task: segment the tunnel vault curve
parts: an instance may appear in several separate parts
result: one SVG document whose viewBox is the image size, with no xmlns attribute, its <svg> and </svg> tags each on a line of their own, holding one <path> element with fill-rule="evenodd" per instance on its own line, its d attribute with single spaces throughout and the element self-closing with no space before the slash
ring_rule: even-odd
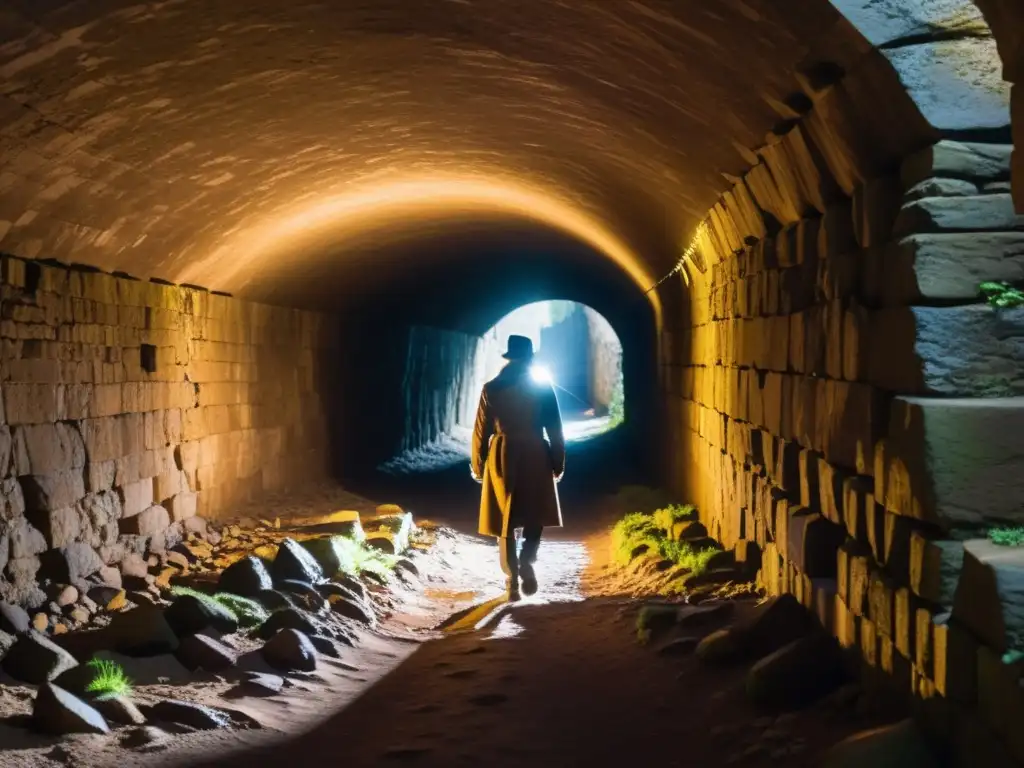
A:
<svg viewBox="0 0 1024 768">
<path fill-rule="evenodd" d="M 260 271 L 235 268 L 262 254 L 299 284 L 311 259 L 338 257 L 333 292 L 342 298 L 359 265 L 346 263 L 347 240 L 326 226 L 348 202 L 428 178 L 482 185 L 449 200 L 459 210 L 518 213 L 576 236 L 632 274 L 631 291 L 680 269 L 653 294 L 661 304 L 657 405 L 664 419 L 648 421 L 665 477 L 772 593 L 791 592 L 902 697 L 929 700 L 924 723 L 936 737 L 991 766 L 1024 756 L 1013 722 L 991 713 L 1019 705 L 1007 670 L 992 662 L 1013 644 L 994 589 L 1005 566 L 978 537 L 987 526 L 1019 522 L 1024 385 L 1016 366 L 1019 313 L 995 311 L 977 298 L 979 282 L 1023 279 L 1020 208 L 1022 107 L 1021 64 L 1021 10 L 1013 0 L 966 2 L 751 0 L 685 5 L 667 0 L 593 4 L 446 2 L 444 12 L 414 14 L 409 0 L 311 4 L 247 0 L 243 16 L 231 0 L 104 4 L 101 18 L 85 3 L 2 1 L 0 56 L 0 237 L 2 298 L 0 497 L 6 552 L 0 597 L 30 606 L 41 604 L 40 579 L 91 576 L 174 542 L 256 495 L 328 475 L 332 403 L 349 395 L 335 369 L 362 318 L 250 303 L 177 282 L 209 280 L 208 288 L 260 297 Z M 521 17 L 533 18 L 532 35 L 511 34 Z M 406 201 L 422 212 L 422 190 Z"/>
</svg>

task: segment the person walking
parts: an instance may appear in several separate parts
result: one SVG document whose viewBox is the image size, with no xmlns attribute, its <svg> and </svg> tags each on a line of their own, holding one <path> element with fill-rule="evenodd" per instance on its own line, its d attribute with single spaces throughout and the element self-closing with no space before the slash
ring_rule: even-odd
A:
<svg viewBox="0 0 1024 768">
<path fill-rule="evenodd" d="M 482 535 L 497 537 L 499 543 L 501 567 L 507 578 L 508 600 L 519 600 L 521 585 L 523 594 L 532 595 L 538 590 L 535 565 L 543 527 L 562 527 L 562 517 L 556 484 L 564 474 L 566 453 L 562 422 L 553 386 L 550 382 L 535 380 L 530 371 L 534 355 L 531 338 L 510 334 L 504 358 L 508 361 L 499 374 L 483 386 L 478 408 L 472 442 L 471 471 L 475 480 L 482 484 L 478 531 Z M 522 551 L 517 553 L 516 529 L 522 529 Z"/>
</svg>

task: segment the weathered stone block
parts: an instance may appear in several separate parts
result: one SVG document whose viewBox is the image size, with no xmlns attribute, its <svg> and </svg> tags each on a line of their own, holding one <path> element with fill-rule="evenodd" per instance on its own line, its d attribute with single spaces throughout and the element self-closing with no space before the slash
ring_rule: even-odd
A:
<svg viewBox="0 0 1024 768">
<path fill-rule="evenodd" d="M 884 505 L 891 511 L 946 527 L 983 525 L 988 521 L 1022 521 L 1024 517 L 1019 501 L 1024 495 L 1024 459 L 1019 450 L 1019 436 L 1024 430 L 1024 398 L 982 399 L 938 399 L 897 397 L 891 403 L 888 436 L 875 469 L 876 493 L 884 490 Z"/>
<path fill-rule="evenodd" d="M 893 583 L 879 570 L 873 569 L 869 575 L 868 586 L 868 602 L 867 615 L 874 624 L 878 633 L 888 638 L 892 638 L 894 633 L 895 619 L 894 603 L 895 599 L 895 589 Z"/>
<path fill-rule="evenodd" d="M 42 511 L 72 506 L 85 495 L 84 478 L 82 469 L 59 472 L 47 475 L 30 475 L 19 478 L 23 492 L 26 509 L 30 511 Z"/>
<path fill-rule="evenodd" d="M 933 128 L 940 132 L 991 130 L 998 131 L 1009 127 L 1009 84 L 1002 79 L 1001 67 L 989 64 L 1000 61 L 996 43 L 991 36 L 964 36 L 884 49 L 883 53 L 896 71 L 901 82 L 923 116 Z"/>
<path fill-rule="evenodd" d="M 894 615 L 893 638 L 896 649 L 904 658 L 913 660 L 916 646 L 916 640 L 915 635 L 917 610 L 921 607 L 919 599 L 907 587 L 898 587 L 894 593 Z"/>
<path fill-rule="evenodd" d="M 790 562 L 804 574 L 810 578 L 837 578 L 837 553 L 845 538 L 845 532 L 841 527 L 827 520 L 821 515 L 799 507 L 791 508 L 788 523 L 788 552 Z"/>
<path fill-rule="evenodd" d="M 832 4 L 844 15 L 873 46 L 880 47 L 910 38 L 927 39 L 959 34 L 983 34 L 988 31 L 988 27 L 975 3 L 964 0 L 927 0 L 923 2 L 907 2 L 903 0 L 832 0 Z"/>
<path fill-rule="evenodd" d="M 165 501 L 164 505 L 170 513 L 172 521 L 176 522 L 189 519 L 197 514 L 197 494 L 188 491 L 184 491 L 179 493 L 172 498 Z"/>
<path fill-rule="evenodd" d="M 976 183 L 1003 181 L 1010 179 L 1010 164 L 1012 145 L 972 143 L 943 140 L 906 158 L 901 169 L 901 177 L 905 188 L 909 188 L 933 176 L 963 179 Z"/>
<path fill-rule="evenodd" d="M 1024 394 L 1024 374 L 1018 361 L 1024 356 L 1024 308 L 996 309 L 984 304 L 954 307 L 912 307 L 883 310 L 872 313 L 869 378 L 872 383 L 886 390 L 904 394 L 939 394 L 949 396 L 1004 397 Z"/>
<path fill-rule="evenodd" d="M 126 518 L 134 516 L 151 507 L 154 503 L 153 482 L 151 478 L 127 484 L 119 489 L 122 505 L 122 515 Z"/>
<path fill-rule="evenodd" d="M 984 643 L 1001 654 L 1011 650 L 1024 650 L 1024 548 L 999 546 L 988 540 L 972 540 L 964 543 L 964 554 L 961 574 L 954 598 L 953 619 L 962 624 Z"/>
<path fill-rule="evenodd" d="M 944 615 L 935 617 L 932 627 L 933 669 L 934 682 L 939 693 L 953 701 L 971 707 L 977 704 L 977 660 L 978 644 L 969 632 Z"/>
<path fill-rule="evenodd" d="M 170 513 L 162 506 L 155 505 L 133 516 L 124 518 L 120 522 L 121 533 L 127 535 L 152 536 L 163 533 L 171 524 Z"/>
<path fill-rule="evenodd" d="M 868 522 L 869 509 L 873 515 L 875 503 L 872 491 L 873 483 L 871 478 L 859 476 L 847 476 L 842 480 L 843 522 L 850 537 L 860 542 L 869 543 Z"/>
<path fill-rule="evenodd" d="M 14 428 L 14 441 L 15 473 L 19 475 L 37 474 L 43 475 L 71 469 L 81 469 L 85 464 L 85 448 L 80 434 L 75 426 L 65 423 L 49 424 L 25 425 Z"/>
<path fill-rule="evenodd" d="M 946 198 L 925 198 L 904 205 L 894 225 L 894 236 L 903 237 L 917 233 L 965 232 L 980 231 L 1024 231 L 1024 215 L 1016 215 L 1010 194 L 995 194 L 972 197 Z"/>
<path fill-rule="evenodd" d="M 849 597 L 848 604 L 851 610 L 858 616 L 867 614 L 868 606 L 868 591 L 873 565 L 870 555 L 860 554 L 855 550 L 849 553 Z"/>
<path fill-rule="evenodd" d="M 32 384 L 10 383 L 4 385 L 4 402 L 6 421 L 9 425 L 53 423 L 62 418 L 64 410 L 63 388 L 54 384 Z"/>
<path fill-rule="evenodd" d="M 822 451 L 829 463 L 855 471 L 861 474 L 867 474 L 872 463 L 872 450 L 879 428 L 878 424 L 880 399 L 877 392 L 870 386 L 854 382 L 826 381 L 816 387 L 817 399 L 815 408 L 816 428 L 819 445 L 814 446 Z"/>
<path fill-rule="evenodd" d="M 936 540 L 919 531 L 914 531 L 910 537 L 910 586 L 915 594 L 934 604 L 951 608 L 963 563 L 964 551 L 963 542 Z"/>
<path fill-rule="evenodd" d="M 875 283 L 864 290 L 884 306 L 905 306 L 931 301 L 967 301 L 978 299 L 980 283 L 988 281 L 1018 282 L 1024 280 L 1024 233 L 1010 232 L 973 232 L 969 233 L 924 234 L 911 235 L 883 247 L 878 262 L 881 268 L 874 273 Z"/>
</svg>

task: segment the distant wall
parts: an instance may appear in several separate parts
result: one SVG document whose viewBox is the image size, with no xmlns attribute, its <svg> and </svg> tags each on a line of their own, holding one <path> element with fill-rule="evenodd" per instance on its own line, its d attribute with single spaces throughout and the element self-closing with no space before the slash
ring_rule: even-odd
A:
<svg viewBox="0 0 1024 768">
<path fill-rule="evenodd" d="M 32 603 L 40 597 L 35 578 L 82 579 L 143 550 L 178 541 L 194 516 L 217 517 L 263 492 L 281 490 L 328 474 L 328 442 L 321 396 L 329 362 L 337 351 L 326 316 L 249 303 L 203 291 L 24 261 L 1 256 L 0 382 L 0 598 Z"/>
</svg>

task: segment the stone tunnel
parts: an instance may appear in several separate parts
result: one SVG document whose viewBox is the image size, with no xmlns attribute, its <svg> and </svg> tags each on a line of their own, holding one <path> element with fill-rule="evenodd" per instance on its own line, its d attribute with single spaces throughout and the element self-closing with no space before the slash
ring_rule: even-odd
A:
<svg viewBox="0 0 1024 768">
<path fill-rule="evenodd" d="M 516 306 L 547 299 L 579 301 L 606 317 L 622 340 L 627 442 L 652 481 L 695 506 L 711 537 L 758 563 L 757 584 L 769 595 L 793 594 L 875 676 L 919 700 L 925 728 L 983 765 L 1024 765 L 1019 655 L 1022 558 L 986 539 L 987 530 L 1024 520 L 1024 308 L 1024 161 L 1024 51 L 1024 7 L 1016 0 L 766 0 L 591 2 L 452 0 L 337 0 L 333 2 L 1 0 L 0 5 L 0 598 L 32 610 L 46 602 L 44 582 L 106 575 L 264 496 L 354 474 L 385 459 L 403 432 L 401 401 L 411 328 L 437 329 L 421 341 L 455 357 Z"/>
</svg>

